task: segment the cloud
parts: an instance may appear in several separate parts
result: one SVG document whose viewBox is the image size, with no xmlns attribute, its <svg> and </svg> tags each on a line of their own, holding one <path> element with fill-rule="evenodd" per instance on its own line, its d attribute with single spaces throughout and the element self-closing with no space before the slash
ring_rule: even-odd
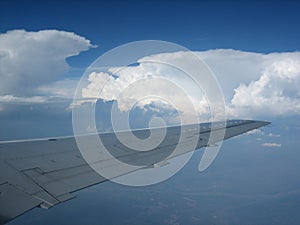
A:
<svg viewBox="0 0 300 225">
<path fill-rule="evenodd" d="M 63 77 L 69 69 L 66 58 L 77 55 L 81 52 L 93 47 L 90 41 L 85 38 L 70 32 L 51 30 L 45 30 L 34 32 L 29 32 L 22 30 L 14 30 L 0 35 L 0 111 L 5 109 L 5 104 L 13 103 L 18 104 L 41 104 L 64 98 L 71 100 L 77 85 L 77 80 Z M 224 93 L 228 117 L 246 117 L 250 118 L 286 115 L 300 115 L 300 52 L 262 54 L 229 49 L 218 49 L 199 52 L 193 52 L 204 60 L 215 74 Z M 94 72 L 89 75 L 88 85 L 83 89 L 82 97 L 89 98 L 100 98 L 106 101 L 115 101 L 122 90 L 138 80 L 159 77 L 164 78 L 172 82 L 185 92 L 200 115 L 209 115 L 209 107 L 203 92 L 190 84 L 179 72 L 162 65 L 153 65 L 144 61 L 168 58 L 189 65 L 189 61 L 186 56 L 186 52 L 174 52 L 148 56 L 138 60 L 139 64 L 135 66 L 131 66 L 121 70 L 117 67 L 113 67 L 104 72 Z M 172 90 L 167 83 L 152 79 L 152 86 L 145 84 L 138 88 L 134 88 L 135 92 L 129 90 L 118 104 L 119 110 L 124 111 L 129 110 L 133 102 L 138 102 L 137 104 L 141 109 L 156 111 L 155 107 L 165 110 L 173 110 L 170 104 L 162 103 L 155 98 L 150 98 L 138 101 L 143 93 L 155 93 L 171 99 L 178 94 Z M 186 103 L 186 99 L 183 95 L 176 100 L 181 111 L 189 114 L 189 109 Z M 99 85 L 103 87 L 99 94 Z"/>
<path fill-rule="evenodd" d="M 281 144 L 279 143 L 263 143 L 262 146 L 267 147 L 281 147 Z"/>
<path fill-rule="evenodd" d="M 10 95 L 3 95 L 5 96 L 0 96 L 0 103 L 24 103 L 24 104 L 28 103 L 30 104 L 34 103 L 36 104 L 43 103 L 47 102 L 47 98 L 42 96 L 24 97 L 17 97 Z"/>
<path fill-rule="evenodd" d="M 237 50 L 229 49 L 218 49 L 214 50 L 210 50 L 206 51 L 198 52 L 197 53 L 208 65 L 211 69 L 217 78 L 222 89 L 224 93 L 224 96 L 227 102 L 230 102 L 234 94 L 234 89 L 237 88 L 240 83 L 248 83 L 259 78 L 266 65 L 265 64 L 265 54 L 250 52 L 246 52 Z"/>
<path fill-rule="evenodd" d="M 273 53 L 265 54 L 261 53 L 245 52 L 229 49 L 220 49 L 200 52 L 196 52 L 209 66 L 215 74 L 220 85 L 224 91 L 224 96 L 226 101 L 228 117 L 247 117 L 289 115 L 296 115 L 300 113 L 300 52 L 282 53 Z M 190 63 L 186 56 L 186 52 L 177 52 L 173 53 L 167 53 L 149 56 L 139 60 L 139 65 L 120 70 L 120 68 L 110 68 L 107 73 L 102 72 L 98 73 L 91 73 L 89 77 L 89 85 L 83 91 L 83 96 L 92 98 L 97 97 L 107 100 L 116 100 L 118 95 L 124 88 L 140 79 L 144 79 L 155 76 L 161 76 L 175 83 L 187 92 L 188 95 L 200 114 L 207 114 L 209 109 L 208 104 L 202 93 L 195 90 L 177 71 L 173 71 L 164 65 L 153 65 L 144 62 L 148 60 L 174 59 L 186 64 Z M 137 100 L 139 95 L 149 89 L 159 94 L 172 98 L 175 94 L 168 87 L 157 83 L 153 86 L 146 85 L 146 82 L 142 89 L 138 90 L 134 93 L 130 93 L 133 101 Z M 129 110 L 130 101 L 119 105 L 121 110 Z M 150 104 L 150 102 L 145 101 L 140 103 L 141 108 L 146 104 Z M 184 105 L 184 98 L 180 104 Z M 102 92 L 99 92 L 100 85 Z M 187 110 L 184 106 L 182 110 Z"/>
<path fill-rule="evenodd" d="M 235 93 L 231 101 L 230 107 L 235 114 L 244 114 L 247 112 L 253 114 L 275 115 L 300 114 L 300 93 L 299 89 L 300 85 L 300 54 L 297 54 L 298 58 L 289 57 L 290 55 L 286 53 L 286 58 L 278 57 L 271 55 L 268 57 L 273 57 L 274 61 L 270 65 L 266 66 L 258 80 L 254 80 L 247 84 L 243 83 L 239 85 L 239 87 L 235 89 Z"/>
<path fill-rule="evenodd" d="M 276 138 L 281 136 L 282 135 L 278 134 L 269 133 L 268 136 L 271 137 L 276 137 Z"/>
<path fill-rule="evenodd" d="M 154 114 L 157 110 L 164 111 L 168 110 L 171 111 L 176 110 L 181 112 L 186 122 L 190 122 L 195 121 L 195 114 L 199 113 L 203 116 L 210 112 L 206 99 L 201 92 L 192 93 L 189 91 L 193 88 L 191 85 L 187 88 L 183 86 L 185 80 L 178 71 L 174 71 L 174 68 L 168 68 L 164 65 L 154 65 L 151 63 L 145 63 L 141 61 L 138 66 L 121 68 L 117 67 L 109 68 L 107 72 L 93 72 L 88 75 L 88 85 L 82 89 L 82 98 L 92 99 L 99 98 L 108 101 L 117 101 L 118 109 L 123 112 L 131 110 L 133 106 L 137 106 L 145 110 L 151 110 Z"/>
<path fill-rule="evenodd" d="M 263 131 L 259 129 L 256 129 L 249 131 L 246 133 L 252 135 L 256 134 L 261 136 L 265 134 L 264 131 Z"/>
<path fill-rule="evenodd" d="M 44 85 L 37 87 L 37 93 L 44 95 L 42 96 L 47 96 L 63 98 L 67 99 L 72 100 L 78 83 L 78 79 L 67 79 L 60 80 Z"/>
<path fill-rule="evenodd" d="M 13 96 L 20 97 L 37 95 L 37 88 L 50 83 L 59 79 L 69 70 L 69 66 L 66 61 L 66 58 L 77 55 L 81 52 L 93 47 L 89 40 L 74 33 L 55 30 L 43 30 L 35 32 L 30 32 L 23 30 L 13 30 L 0 35 L 0 77 L 1 81 L 0 86 L 0 95 L 5 96 Z M 20 98 L 11 98 L 12 101 L 17 99 L 20 100 Z"/>
<path fill-rule="evenodd" d="M 267 53 L 269 54 L 249 52 L 245 52 L 237 50 L 227 49 L 218 49 L 216 50 L 211 50 L 198 53 L 202 58 L 210 67 L 215 74 L 224 92 L 224 96 L 226 100 L 227 108 L 227 112 L 230 117 L 248 117 L 253 118 L 259 116 L 299 115 L 300 111 L 300 96 L 299 92 L 300 80 L 300 52 Z"/>
</svg>

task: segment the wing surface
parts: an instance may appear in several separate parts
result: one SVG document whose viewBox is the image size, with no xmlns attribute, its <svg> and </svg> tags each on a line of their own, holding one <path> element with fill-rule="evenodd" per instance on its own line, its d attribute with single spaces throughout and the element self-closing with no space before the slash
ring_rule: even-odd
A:
<svg viewBox="0 0 300 225">
<path fill-rule="evenodd" d="M 0 224 L 3 224 L 33 208 L 37 207 L 48 208 L 75 197 L 73 192 L 108 180 L 97 173 L 87 164 L 78 148 L 74 137 L 67 137 L 65 138 L 57 138 L 23 141 L 18 141 L 0 142 Z M 215 124 L 207 123 L 192 125 L 169 127 L 167 129 L 165 138 L 156 148 L 150 151 L 138 151 L 128 148 L 119 141 L 115 133 L 111 133 L 99 134 L 103 144 L 115 158 L 122 162 L 132 165 L 146 168 L 154 165 L 169 157 L 174 157 L 208 145 L 210 133 L 221 129 L 226 129 L 224 139 L 226 139 L 269 124 L 268 122 L 247 120 L 229 120 L 224 128 L 221 122 Z M 104 157 L 96 157 L 94 163 L 98 166 L 113 168 L 117 166 L 114 162 Z M 140 138 L 147 138 L 153 130 L 145 129 L 133 131 L 134 135 Z M 175 146 L 178 144 L 180 139 L 183 145 L 176 154 L 172 155 Z M 94 136 L 92 135 L 85 137 L 86 143 L 90 143 L 91 150 L 98 147 L 88 140 Z M 135 170 L 116 172 L 115 177 Z M 197 138 L 196 147 L 191 144 L 191 139 L 196 136 Z M 126 136 L 129 132 L 120 132 L 120 135 Z M 222 140 L 214 140 L 215 143 Z M 183 137 L 179 136 L 183 133 Z M 152 141 L 156 141 L 155 137 Z M 157 128 L 158 133 L 160 128 Z"/>
</svg>

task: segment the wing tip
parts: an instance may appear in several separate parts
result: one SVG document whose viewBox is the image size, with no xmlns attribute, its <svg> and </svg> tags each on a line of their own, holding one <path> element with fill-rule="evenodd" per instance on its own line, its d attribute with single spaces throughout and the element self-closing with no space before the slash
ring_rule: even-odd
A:
<svg viewBox="0 0 300 225">
<path fill-rule="evenodd" d="M 266 126 L 272 123 L 273 122 L 267 121 L 260 121 L 263 125 L 261 126 Z"/>
</svg>

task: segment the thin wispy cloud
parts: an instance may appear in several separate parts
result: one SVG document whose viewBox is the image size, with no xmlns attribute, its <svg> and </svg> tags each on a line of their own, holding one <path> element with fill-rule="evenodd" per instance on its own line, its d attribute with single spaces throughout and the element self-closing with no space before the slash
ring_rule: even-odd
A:
<svg viewBox="0 0 300 225">
<path fill-rule="evenodd" d="M 278 138 L 282 135 L 278 134 L 269 133 L 268 136 L 270 137 L 274 137 Z"/>
<path fill-rule="evenodd" d="M 261 136 L 265 134 L 264 131 L 263 131 L 259 129 L 256 129 L 252 130 L 248 132 L 247 133 L 247 134 L 254 135 L 260 135 Z"/>
<path fill-rule="evenodd" d="M 262 146 L 267 147 L 278 147 L 278 148 L 282 146 L 280 143 L 271 143 L 267 142 L 269 143 L 263 143 Z"/>
</svg>

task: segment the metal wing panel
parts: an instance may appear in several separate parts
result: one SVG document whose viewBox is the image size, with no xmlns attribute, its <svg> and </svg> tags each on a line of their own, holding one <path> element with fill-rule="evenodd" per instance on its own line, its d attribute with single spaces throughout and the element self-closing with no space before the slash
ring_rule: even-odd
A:
<svg viewBox="0 0 300 225">
<path fill-rule="evenodd" d="M 0 143 L 0 223 L 13 218 L 36 206 L 47 208 L 74 197 L 71 193 L 80 189 L 105 181 L 106 179 L 97 174 L 84 160 L 76 144 L 75 138 L 71 137 L 67 138 L 55 138 L 43 140 L 19 142 Z M 119 142 L 114 133 L 109 134 L 105 134 L 101 137 L 105 145 L 118 160 L 131 164 L 150 166 L 160 162 L 164 158 L 170 155 L 179 141 L 180 132 L 184 132 L 183 146 L 178 153 L 174 156 L 195 150 L 190 140 L 200 133 L 196 132 L 199 124 L 180 127 L 175 127 L 167 128 L 167 135 L 164 141 L 156 148 L 148 152 L 133 151 Z M 267 122 L 255 121 L 234 120 L 228 121 L 225 135 L 225 139 L 235 136 L 248 131 L 268 124 Z M 215 126 L 209 123 L 200 124 L 201 129 L 200 134 L 196 148 L 200 148 L 207 145 L 211 130 L 215 130 L 221 129 L 220 124 Z M 99 166 L 104 167 L 108 166 L 114 168 L 115 164 L 104 158 L 96 158 L 95 163 Z M 134 131 L 136 136 L 147 137 L 147 130 Z M 134 170 L 131 170 L 121 172 L 124 174 Z M 92 142 L 89 148 L 95 148 Z M 119 173 L 115 176 L 123 175 Z"/>
<path fill-rule="evenodd" d="M 227 126 L 225 134 L 224 139 L 227 139 L 247 132 L 258 128 L 270 124 L 270 122 L 262 121 L 243 120 L 242 121 L 236 120 L 229 121 L 229 122 Z"/>
<path fill-rule="evenodd" d="M 31 196 L 16 188 L 12 185 L 8 183 L 5 183 L 0 185 L 0 224 L 3 224 L 7 222 L 13 218 L 24 213 L 29 210 L 35 207 L 41 205 L 42 201 Z"/>
<path fill-rule="evenodd" d="M 105 178 L 102 177 L 86 164 L 86 165 L 74 167 L 71 168 L 44 173 L 38 169 L 34 169 L 23 172 L 33 180 L 48 193 L 49 193 L 56 199 L 60 202 L 67 200 L 65 196 L 73 197 L 70 193 L 95 184 L 105 181 Z"/>
</svg>

